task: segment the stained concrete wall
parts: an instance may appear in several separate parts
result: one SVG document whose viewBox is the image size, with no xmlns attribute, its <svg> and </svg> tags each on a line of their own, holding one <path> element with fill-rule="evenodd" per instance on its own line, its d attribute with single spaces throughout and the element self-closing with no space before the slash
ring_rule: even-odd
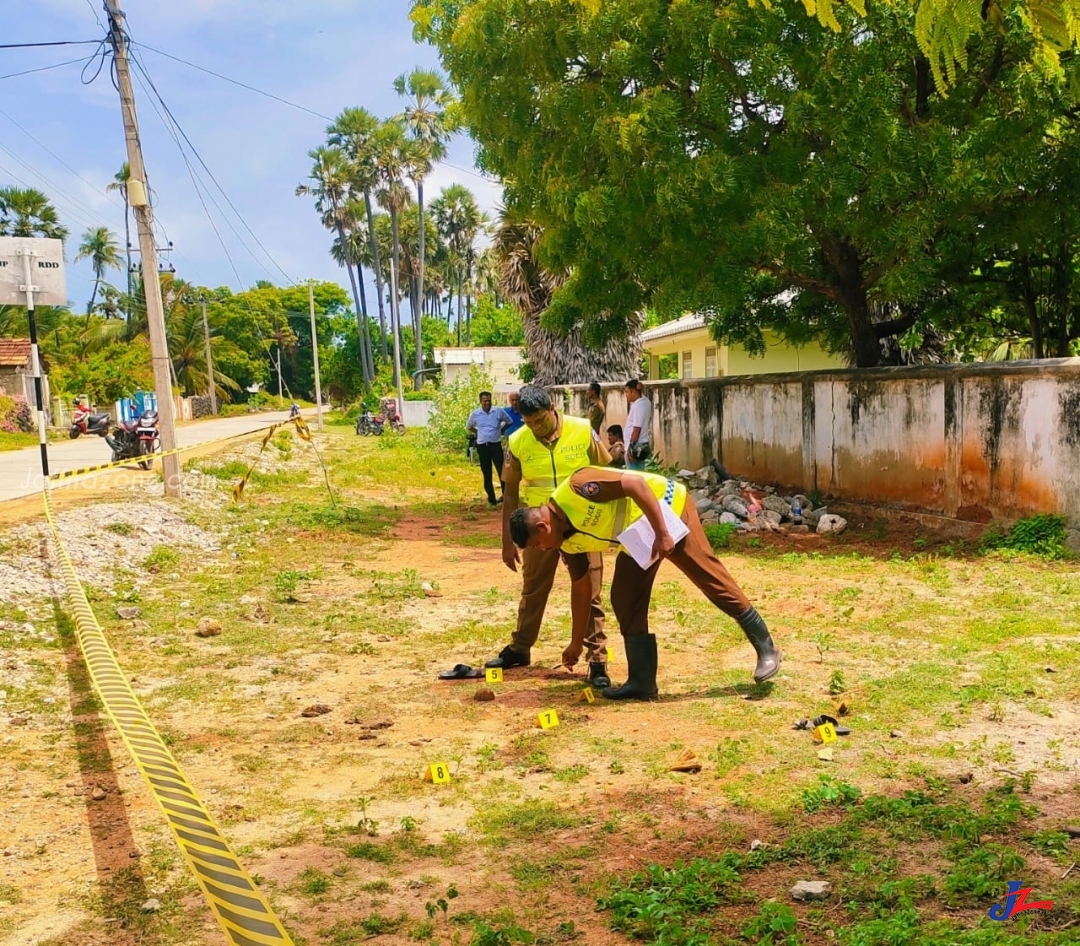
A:
<svg viewBox="0 0 1080 946">
<path fill-rule="evenodd" d="M 876 504 L 970 521 L 1011 520 L 1045 512 L 1061 514 L 1080 524 L 1080 359 L 1056 359 L 1034 362 L 812 372 L 646 383 L 654 408 L 652 440 L 664 463 L 697 469 L 716 456 L 731 473 L 762 483 L 817 492 L 840 501 Z M 626 404 L 621 385 L 606 386 L 607 424 L 625 422 Z M 571 413 L 585 414 L 585 387 L 566 390 L 566 403 Z"/>
</svg>

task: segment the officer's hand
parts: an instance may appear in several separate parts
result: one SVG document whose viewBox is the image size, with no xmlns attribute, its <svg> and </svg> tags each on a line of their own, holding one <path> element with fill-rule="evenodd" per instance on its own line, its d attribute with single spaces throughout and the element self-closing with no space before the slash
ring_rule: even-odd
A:
<svg viewBox="0 0 1080 946">
<path fill-rule="evenodd" d="M 571 642 L 563 651 L 562 660 L 562 665 L 571 670 L 579 661 L 582 651 L 582 645 Z"/>
<path fill-rule="evenodd" d="M 517 573 L 517 566 L 521 561 L 519 552 L 517 548 L 512 542 L 508 543 L 504 542 L 502 552 L 502 559 L 505 565 L 513 572 Z"/>
<path fill-rule="evenodd" d="M 666 531 L 656 536 L 653 546 L 653 554 L 662 559 L 670 555 L 674 550 L 675 544 L 669 533 Z"/>
</svg>

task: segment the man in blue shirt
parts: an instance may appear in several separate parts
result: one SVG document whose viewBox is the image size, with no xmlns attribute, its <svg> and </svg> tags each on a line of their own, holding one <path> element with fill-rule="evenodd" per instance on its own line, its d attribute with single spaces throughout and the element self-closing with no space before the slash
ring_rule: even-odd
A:
<svg viewBox="0 0 1080 946">
<path fill-rule="evenodd" d="M 511 421 L 510 426 L 506 429 L 505 434 L 507 438 L 517 431 L 524 423 L 523 417 L 518 410 L 520 394 L 515 391 L 508 395 L 509 406 L 503 409 Z"/>
<path fill-rule="evenodd" d="M 493 507 L 502 501 L 502 497 L 496 498 L 493 483 L 492 468 L 501 473 L 504 460 L 502 445 L 503 430 L 510 425 L 511 420 L 503 408 L 492 408 L 492 394 L 484 390 L 480 395 L 480 407 L 471 412 L 465 429 L 476 437 L 478 455 L 489 505 Z"/>
</svg>

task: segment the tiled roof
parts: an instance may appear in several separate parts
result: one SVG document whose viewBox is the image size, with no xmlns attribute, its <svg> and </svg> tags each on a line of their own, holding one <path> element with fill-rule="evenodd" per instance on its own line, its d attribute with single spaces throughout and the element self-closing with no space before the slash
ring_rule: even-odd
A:
<svg viewBox="0 0 1080 946">
<path fill-rule="evenodd" d="M 22 367 L 29 363 L 31 355 L 31 344 L 29 338 L 0 338 L 0 367 Z"/>
</svg>

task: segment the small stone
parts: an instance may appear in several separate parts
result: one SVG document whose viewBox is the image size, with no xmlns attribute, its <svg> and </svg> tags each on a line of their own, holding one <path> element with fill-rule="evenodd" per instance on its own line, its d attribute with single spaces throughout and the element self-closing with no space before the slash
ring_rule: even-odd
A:
<svg viewBox="0 0 1080 946">
<path fill-rule="evenodd" d="M 142 613 L 142 608 L 131 606 L 133 607 L 120 607 L 116 608 L 116 613 L 121 619 L 128 620 L 133 620 L 141 617 Z"/>
<path fill-rule="evenodd" d="M 680 469 L 676 475 L 679 479 L 688 480 L 699 475 L 699 474 L 694 471 L 686 469 Z"/>
<path fill-rule="evenodd" d="M 161 910 L 161 902 L 156 899 L 152 898 L 145 901 L 140 908 L 143 913 L 155 913 Z"/>
<path fill-rule="evenodd" d="M 830 883 L 825 881 L 798 881 L 791 889 L 790 894 L 793 900 L 804 902 L 827 899 L 831 888 Z"/>
<path fill-rule="evenodd" d="M 1064 833 L 1073 839 L 1080 838 L 1080 827 L 1074 826 L 1067 826 L 1062 829 L 1063 834 Z"/>
<path fill-rule="evenodd" d="M 182 600 L 179 604 L 179 608 L 183 610 L 188 610 L 191 606 L 191 602 L 188 600 Z"/>
<path fill-rule="evenodd" d="M 203 617 L 199 619 L 195 633 L 197 637 L 206 638 L 222 634 L 222 627 L 219 621 L 209 617 Z"/>
<path fill-rule="evenodd" d="M 719 517 L 720 524 L 739 525 L 739 518 L 731 512 L 725 510 Z"/>
<path fill-rule="evenodd" d="M 479 687 L 474 695 L 474 700 L 483 702 L 494 701 L 495 699 L 495 693 L 489 687 Z"/>
<path fill-rule="evenodd" d="M 962 784 L 970 784 L 973 780 L 973 775 L 970 771 L 966 773 L 962 774 L 958 777 L 958 781 Z"/>
<path fill-rule="evenodd" d="M 436 589 L 434 587 L 430 582 L 425 581 L 421 583 L 421 589 L 425 595 L 425 596 L 434 598 L 442 596 L 442 593 Z"/>
<path fill-rule="evenodd" d="M 764 842 L 758 839 L 753 839 L 750 844 L 750 851 L 756 851 L 764 847 Z"/>
<path fill-rule="evenodd" d="M 780 513 L 770 509 L 766 509 L 764 513 L 764 517 L 767 523 L 774 526 L 779 526 L 782 521 L 782 517 Z"/>
<path fill-rule="evenodd" d="M 324 704 L 314 704 L 302 710 L 300 715 L 305 718 L 311 718 L 327 714 L 333 711 L 331 706 Z"/>
<path fill-rule="evenodd" d="M 1047 666 L 1044 668 L 1044 672 L 1052 674 L 1057 672 L 1055 668 L 1051 666 Z"/>
<path fill-rule="evenodd" d="M 788 532 L 791 534 L 806 534 L 810 533 L 810 526 L 803 524 L 796 524 L 788 527 Z"/>
<path fill-rule="evenodd" d="M 740 519 L 745 520 L 749 518 L 749 510 L 747 504 L 740 498 L 736 495 L 728 495 L 723 498 L 721 505 L 724 510 L 733 514 Z"/>
<path fill-rule="evenodd" d="M 107 793 L 99 786 L 95 786 L 91 794 L 92 801 L 102 801 L 107 797 Z"/>
<path fill-rule="evenodd" d="M 903 736 L 902 732 L 895 730 L 890 730 L 889 734 L 890 738 L 902 738 Z"/>
<path fill-rule="evenodd" d="M 837 534 L 842 533 L 848 526 L 847 520 L 840 516 L 826 514 L 820 517 L 817 523 L 816 530 L 818 534 L 832 533 Z"/>
</svg>

